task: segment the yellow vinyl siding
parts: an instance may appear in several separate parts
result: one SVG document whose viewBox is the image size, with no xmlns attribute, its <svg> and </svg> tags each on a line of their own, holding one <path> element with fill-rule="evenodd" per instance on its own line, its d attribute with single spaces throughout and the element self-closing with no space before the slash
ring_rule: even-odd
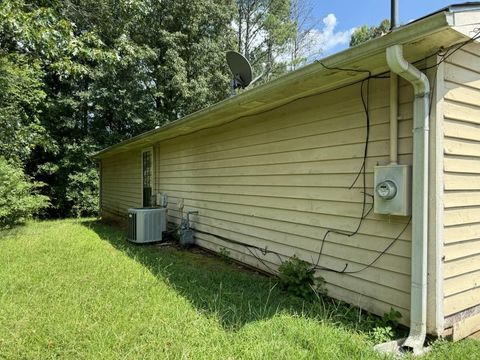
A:
<svg viewBox="0 0 480 360">
<path fill-rule="evenodd" d="M 325 232 L 329 229 L 352 231 L 356 229 L 362 209 L 363 176 L 359 177 L 353 187 L 349 189 L 362 165 L 366 127 L 366 121 L 360 97 L 360 83 L 343 89 L 296 101 L 280 108 L 238 120 L 221 126 L 196 132 L 159 143 L 156 151 L 157 189 L 169 195 L 169 220 L 179 224 L 181 215 L 176 206 L 177 199 L 184 199 L 185 210 L 198 210 L 200 215 L 192 217 L 193 226 L 202 232 L 195 233 L 199 245 L 215 250 L 225 247 L 237 259 L 268 271 L 278 268 L 280 258 L 273 254 L 262 255 L 259 250 L 252 250 L 259 261 L 245 247 L 224 241 L 207 233 L 278 252 L 283 259 L 295 254 L 307 261 L 316 262 Z M 389 311 L 392 306 L 400 310 L 404 323 L 408 323 L 410 296 L 410 228 L 374 265 L 359 273 L 349 275 L 318 271 L 327 281 L 329 294 L 379 314 Z M 363 223 L 357 235 L 352 237 L 332 234 L 326 239 L 319 265 L 341 270 L 349 263 L 347 271 L 354 271 L 362 268 L 376 258 L 405 227 L 408 218 L 380 216 L 372 212 Z M 389 81 L 385 79 L 375 79 L 370 82 L 370 141 L 368 147 L 366 183 L 368 193 L 373 194 L 373 169 L 376 164 L 387 164 L 389 151 L 388 98 Z M 400 92 L 399 150 L 401 163 L 411 164 L 412 91 L 410 86 L 402 82 Z"/>
<path fill-rule="evenodd" d="M 102 159 L 102 182 L 101 186 L 102 196 L 101 195 L 102 202 L 101 206 L 102 212 L 102 216 L 106 217 L 110 216 L 125 217 L 128 207 L 140 207 L 142 202 L 141 175 L 141 154 L 140 150 L 136 150 L 116 155 L 112 157 Z"/>
<path fill-rule="evenodd" d="M 444 118 L 444 167 L 445 175 L 444 214 L 445 238 L 444 255 L 444 312 L 447 317 L 480 304 L 480 45 L 470 44 L 449 57 L 445 64 L 445 92 L 443 108 Z"/>
</svg>

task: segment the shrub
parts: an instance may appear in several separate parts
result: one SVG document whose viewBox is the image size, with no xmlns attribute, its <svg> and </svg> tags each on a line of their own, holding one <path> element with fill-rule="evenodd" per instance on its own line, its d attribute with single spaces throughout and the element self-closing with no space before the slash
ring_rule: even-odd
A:
<svg viewBox="0 0 480 360">
<path fill-rule="evenodd" d="M 48 197 L 38 194 L 37 191 L 43 184 L 38 182 L 33 182 L 24 174 L 23 169 L 10 163 L 4 158 L 0 156 L 0 228 L 7 228 L 23 222 L 30 218 L 49 205 Z"/>
<path fill-rule="evenodd" d="M 85 172 L 78 172 L 68 175 L 68 184 L 66 190 L 66 198 L 71 204 L 70 215 L 76 217 L 98 215 L 99 211 L 99 178 L 97 169 L 92 168 Z"/>
<path fill-rule="evenodd" d="M 315 271 L 311 265 L 295 256 L 290 259 L 283 262 L 279 269 L 278 279 L 279 281 L 279 286 L 284 290 L 294 295 L 307 300 L 312 300 L 318 292 L 324 292 L 323 286 L 324 284 L 324 279 L 320 277 L 315 278 Z"/>
</svg>

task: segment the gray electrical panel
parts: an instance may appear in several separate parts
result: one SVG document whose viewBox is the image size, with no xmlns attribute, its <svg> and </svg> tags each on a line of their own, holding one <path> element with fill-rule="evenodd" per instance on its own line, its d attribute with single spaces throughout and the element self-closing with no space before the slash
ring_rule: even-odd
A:
<svg viewBox="0 0 480 360">
<path fill-rule="evenodd" d="M 386 165 L 384 166 L 376 166 L 374 170 L 374 212 L 378 214 L 384 214 L 402 216 L 409 216 L 411 213 L 411 167 L 408 165 Z"/>
</svg>

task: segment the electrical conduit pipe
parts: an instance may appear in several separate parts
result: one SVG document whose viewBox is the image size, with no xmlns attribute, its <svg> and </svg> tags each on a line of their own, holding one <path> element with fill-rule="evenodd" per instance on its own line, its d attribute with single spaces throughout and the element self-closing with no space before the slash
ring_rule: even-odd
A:
<svg viewBox="0 0 480 360">
<path fill-rule="evenodd" d="M 426 334 L 427 275 L 427 225 L 428 213 L 428 148 L 429 114 L 429 81 L 425 74 L 406 61 L 403 55 L 403 48 L 400 44 L 387 48 L 386 53 L 387 62 L 390 70 L 410 82 L 414 89 L 413 120 L 413 167 L 412 190 L 412 244 L 411 267 L 411 295 L 410 318 L 410 334 L 402 346 L 404 348 L 410 349 L 417 354 L 422 352 Z"/>
</svg>

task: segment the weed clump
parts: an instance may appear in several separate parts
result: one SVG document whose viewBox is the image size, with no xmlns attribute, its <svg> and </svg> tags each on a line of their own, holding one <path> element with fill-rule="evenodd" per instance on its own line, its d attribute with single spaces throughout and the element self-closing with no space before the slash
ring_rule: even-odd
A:
<svg viewBox="0 0 480 360">
<path fill-rule="evenodd" d="M 312 300 L 320 294 L 324 294 L 326 292 L 324 286 L 325 282 L 322 277 L 315 277 L 315 270 L 310 264 L 300 259 L 294 255 L 293 257 L 288 260 L 283 262 L 279 268 L 278 281 L 280 288 L 289 293 L 306 300 Z"/>
<path fill-rule="evenodd" d="M 378 325 L 371 330 L 370 335 L 372 339 L 375 343 L 381 343 L 389 341 L 393 339 L 395 335 L 395 331 L 399 325 L 399 321 L 402 316 L 400 312 L 392 308 L 391 308 L 389 312 L 384 314 L 382 318 L 378 321 Z"/>
</svg>

